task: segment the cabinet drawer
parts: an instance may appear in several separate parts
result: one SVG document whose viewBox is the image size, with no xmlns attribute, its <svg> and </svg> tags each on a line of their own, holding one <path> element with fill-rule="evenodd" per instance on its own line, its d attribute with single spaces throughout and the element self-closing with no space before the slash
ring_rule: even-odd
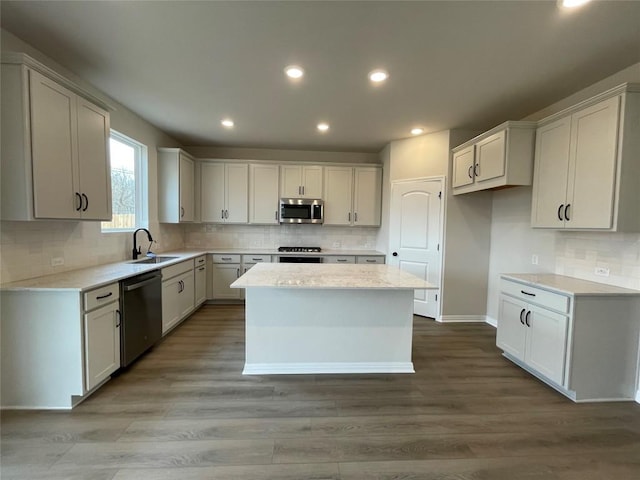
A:
<svg viewBox="0 0 640 480">
<path fill-rule="evenodd" d="M 213 263 L 240 263 L 241 261 L 241 255 L 237 254 L 212 254 L 212 257 Z"/>
<path fill-rule="evenodd" d="M 166 267 L 162 269 L 162 277 L 163 281 L 167 281 L 166 280 L 193 269 L 194 267 L 194 259 L 188 260 L 177 264 Z"/>
<path fill-rule="evenodd" d="M 113 302 L 119 298 L 119 283 L 114 283 L 86 292 L 84 295 L 84 310 L 89 311 L 100 306 Z"/>
<path fill-rule="evenodd" d="M 383 256 L 358 256 L 357 259 L 356 263 L 361 264 L 384 264 L 385 262 L 385 257 Z"/>
<path fill-rule="evenodd" d="M 242 262 L 246 264 L 251 263 L 270 263 L 271 261 L 271 255 L 242 255 Z"/>
<path fill-rule="evenodd" d="M 335 264 L 343 263 L 344 264 L 352 264 L 356 263 L 356 259 L 355 256 L 328 256 L 324 258 L 324 263 Z"/>
<path fill-rule="evenodd" d="M 206 255 L 201 255 L 203 256 L 196 257 L 194 261 L 195 262 L 195 266 L 196 268 L 202 266 L 204 266 L 206 263 Z"/>
<path fill-rule="evenodd" d="M 505 293 L 520 299 L 529 303 L 537 304 L 543 307 L 567 314 L 569 310 L 569 297 L 565 295 L 544 290 L 531 286 L 503 279 L 501 282 L 501 291 Z"/>
</svg>

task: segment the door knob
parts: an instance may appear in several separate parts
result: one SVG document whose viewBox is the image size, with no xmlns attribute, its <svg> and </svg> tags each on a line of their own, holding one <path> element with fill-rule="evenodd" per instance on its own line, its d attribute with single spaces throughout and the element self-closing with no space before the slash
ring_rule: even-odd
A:
<svg viewBox="0 0 640 480">
<path fill-rule="evenodd" d="M 397 252 L 393 252 L 392 254 L 395 258 L 396 256 L 397 258 L 398 254 Z"/>
</svg>

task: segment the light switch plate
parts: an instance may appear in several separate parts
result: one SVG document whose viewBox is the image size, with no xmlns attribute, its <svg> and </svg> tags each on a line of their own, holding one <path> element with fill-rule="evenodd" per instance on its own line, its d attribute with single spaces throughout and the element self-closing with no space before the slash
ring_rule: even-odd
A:
<svg viewBox="0 0 640 480">
<path fill-rule="evenodd" d="M 64 257 L 52 257 L 51 260 L 51 266 L 57 266 L 64 265 L 65 262 Z"/>
<path fill-rule="evenodd" d="M 595 275 L 606 277 L 608 277 L 610 273 L 610 272 L 609 268 L 603 267 L 596 267 L 595 270 Z"/>
</svg>

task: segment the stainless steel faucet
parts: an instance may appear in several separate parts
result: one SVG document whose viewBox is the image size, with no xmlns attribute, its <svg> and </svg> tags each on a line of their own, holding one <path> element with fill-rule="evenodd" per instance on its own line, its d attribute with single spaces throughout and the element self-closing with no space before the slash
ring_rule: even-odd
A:
<svg viewBox="0 0 640 480">
<path fill-rule="evenodd" d="M 140 229 L 135 230 L 133 234 L 133 248 L 132 257 L 134 260 L 137 259 L 140 254 L 141 256 L 141 251 L 139 246 L 137 246 L 136 234 L 141 230 L 147 233 L 148 238 L 149 242 L 153 242 L 153 239 L 150 233 L 147 229 L 143 228 L 138 228 Z M 150 253 L 150 249 L 149 252 L 147 253 Z"/>
</svg>

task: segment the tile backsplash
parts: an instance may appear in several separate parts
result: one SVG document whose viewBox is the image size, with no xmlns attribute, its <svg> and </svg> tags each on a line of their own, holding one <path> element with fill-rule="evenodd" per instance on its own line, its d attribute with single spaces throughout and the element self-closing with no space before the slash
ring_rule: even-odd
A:
<svg viewBox="0 0 640 480">
<path fill-rule="evenodd" d="M 281 246 L 319 246 L 324 249 L 375 249 L 378 228 L 366 228 L 334 227 L 315 225 L 282 225 L 264 226 L 196 224 L 185 226 L 185 247 L 190 248 L 274 248 Z"/>
<path fill-rule="evenodd" d="M 558 232 L 556 238 L 556 248 L 555 273 L 563 275 L 572 276 L 601 283 L 605 283 L 633 289 L 640 289 L 640 234 L 581 232 Z M 595 275 L 595 268 L 604 268 L 609 270 L 609 276 Z"/>
<path fill-rule="evenodd" d="M 101 233 L 100 222 L 44 221 L 24 222 L 2 221 L 0 225 L 0 241 L 1 275 L 0 279 L 3 283 L 72 270 L 102 264 L 121 261 L 131 258 L 132 244 L 132 236 L 131 232 L 121 233 Z M 156 242 L 152 250 L 159 252 L 183 248 L 184 244 L 182 225 L 159 225 L 152 225 L 150 229 Z M 139 238 L 144 250 L 147 246 L 146 238 L 142 243 L 143 235 L 139 233 Z"/>
</svg>

